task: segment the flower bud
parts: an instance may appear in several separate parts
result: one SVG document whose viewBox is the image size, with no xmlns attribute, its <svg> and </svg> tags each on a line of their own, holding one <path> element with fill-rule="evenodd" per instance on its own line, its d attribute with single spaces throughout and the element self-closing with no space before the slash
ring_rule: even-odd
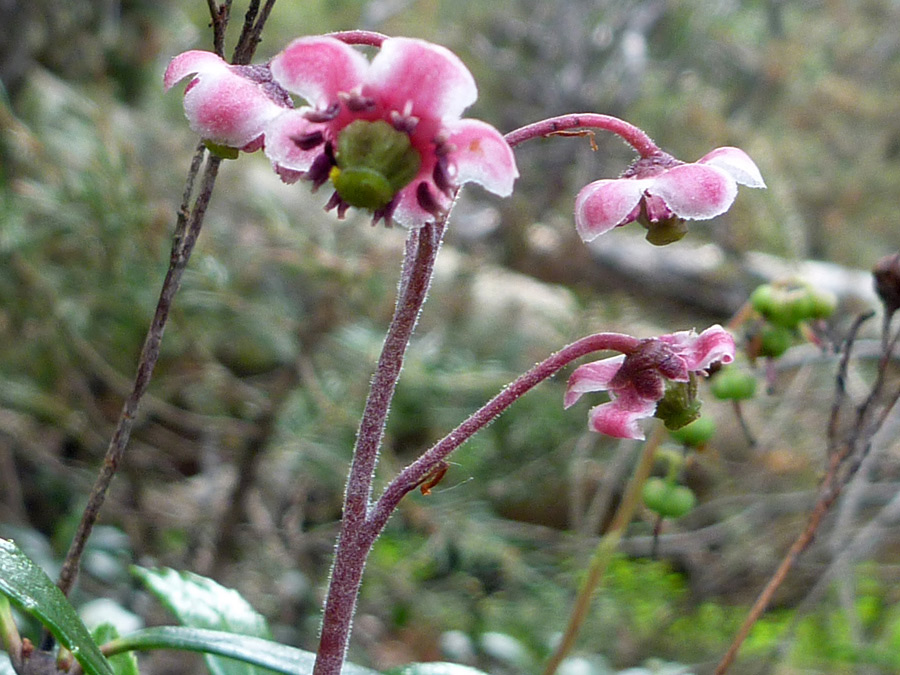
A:
<svg viewBox="0 0 900 675">
<path fill-rule="evenodd" d="M 873 268 L 875 290 L 884 305 L 886 313 L 890 316 L 900 307 L 900 253 L 882 257 Z"/>
</svg>

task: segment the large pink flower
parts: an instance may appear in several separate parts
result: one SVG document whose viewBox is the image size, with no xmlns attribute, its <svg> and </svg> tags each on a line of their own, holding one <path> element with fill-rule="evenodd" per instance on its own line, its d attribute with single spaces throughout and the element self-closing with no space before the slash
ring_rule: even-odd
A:
<svg viewBox="0 0 900 675">
<path fill-rule="evenodd" d="M 644 340 L 630 353 L 582 365 L 575 370 L 569 380 L 564 403 L 567 408 L 575 403 L 585 392 L 609 391 L 610 402 L 593 407 L 588 415 L 591 430 L 618 438 L 644 439 L 644 435 L 638 424 L 638 420 L 653 416 L 666 391 L 666 382 L 688 382 L 692 373 L 703 373 L 714 362 L 729 363 L 734 359 L 735 346 L 733 337 L 719 325 L 708 328 L 698 335 L 693 331 L 684 331 Z"/>
<path fill-rule="evenodd" d="M 518 175 L 512 151 L 499 132 L 484 122 L 459 117 L 478 97 L 474 79 L 459 58 L 445 48 L 416 39 L 387 38 L 371 62 L 354 48 L 332 37 L 305 37 L 296 40 L 269 63 L 275 81 L 307 101 L 308 106 L 284 113 L 266 125 L 265 152 L 285 180 L 307 178 L 317 187 L 331 180 L 337 190 L 329 205 L 337 208 L 340 215 L 351 205 L 370 209 L 379 218 L 416 228 L 445 214 L 459 185 L 474 181 L 497 195 L 508 196 Z"/>
<path fill-rule="evenodd" d="M 575 213 L 576 227 L 583 240 L 589 241 L 613 228 L 638 220 L 652 232 L 656 226 L 677 225 L 684 219 L 700 220 L 713 218 L 728 210 L 736 197 L 738 184 L 761 189 L 765 184 L 756 165 L 744 151 L 733 147 L 722 147 L 713 150 L 695 163 L 684 163 L 665 153 L 639 159 L 618 179 L 606 179 L 593 182 L 582 189 L 576 198 Z M 653 243 L 668 243 L 664 234 L 661 240 Z"/>
<path fill-rule="evenodd" d="M 186 77 L 192 77 L 185 90 L 184 106 L 190 127 L 205 139 L 217 144 L 251 151 L 259 149 L 263 141 L 263 131 L 266 123 L 294 106 L 288 93 L 273 81 L 269 69 L 264 66 L 232 66 L 212 52 L 193 50 L 181 54 L 172 59 L 164 75 L 164 86 L 166 91 Z"/>
</svg>

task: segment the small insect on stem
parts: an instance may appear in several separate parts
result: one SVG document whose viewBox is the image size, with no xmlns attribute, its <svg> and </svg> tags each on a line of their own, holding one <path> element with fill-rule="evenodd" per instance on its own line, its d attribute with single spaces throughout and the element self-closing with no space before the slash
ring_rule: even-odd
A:
<svg viewBox="0 0 900 675">
<path fill-rule="evenodd" d="M 437 466 L 425 476 L 419 484 L 421 493 L 426 496 L 431 494 L 432 488 L 439 484 L 449 469 L 449 464 L 445 461 L 442 460 L 438 466 Z"/>
<path fill-rule="evenodd" d="M 589 139 L 592 151 L 598 151 L 598 146 L 595 140 L 596 133 L 592 130 L 584 129 L 579 130 L 562 130 L 550 132 L 551 133 L 547 135 L 567 136 L 580 137 L 587 136 Z"/>
</svg>

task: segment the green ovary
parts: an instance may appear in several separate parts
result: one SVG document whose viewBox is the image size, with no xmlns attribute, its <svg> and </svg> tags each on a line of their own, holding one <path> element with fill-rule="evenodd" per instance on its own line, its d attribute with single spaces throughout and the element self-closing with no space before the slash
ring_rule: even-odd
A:
<svg viewBox="0 0 900 675">
<path fill-rule="evenodd" d="M 330 177 L 338 195 L 351 206 L 373 210 L 386 206 L 400 190 L 407 186 L 417 174 L 421 164 L 420 154 L 412 147 L 408 134 L 397 130 L 386 122 L 357 120 L 345 127 L 339 135 L 335 157 L 338 166 L 332 169 Z"/>
</svg>

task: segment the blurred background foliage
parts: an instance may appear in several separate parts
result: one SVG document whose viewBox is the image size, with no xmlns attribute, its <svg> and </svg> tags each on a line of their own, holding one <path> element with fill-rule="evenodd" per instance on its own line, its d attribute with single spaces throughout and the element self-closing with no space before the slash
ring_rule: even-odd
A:
<svg viewBox="0 0 900 675">
<path fill-rule="evenodd" d="M 501 202 L 472 187 L 457 208 L 394 405 L 379 471 L 382 482 L 531 364 L 581 335 L 604 329 L 647 335 L 726 321 L 761 275 L 745 266 L 759 252 L 778 257 L 788 270 L 823 260 L 844 301 L 834 331 L 867 299 L 855 273 L 896 248 L 900 179 L 900 6 L 889 0 L 570 0 L 562 4 L 537 0 L 283 0 L 276 4 L 256 60 L 267 59 L 297 35 L 359 27 L 435 40 L 459 53 L 479 82 L 480 99 L 469 113 L 506 131 L 549 115 L 588 109 L 623 116 L 646 129 L 662 147 L 690 162 L 718 145 L 739 145 L 755 157 L 770 188 L 741 191 L 732 211 L 710 223 L 694 223 L 687 240 L 613 274 L 575 235 L 571 214 L 574 193 L 593 178 L 620 174 L 632 154 L 617 138 L 551 139 L 518 150 L 521 177 L 515 197 Z M 326 196 L 280 183 L 258 155 L 224 166 L 197 251 L 175 304 L 157 374 L 88 558 L 75 603 L 104 598 L 149 622 L 169 620 L 127 581 L 126 564 L 165 565 L 207 574 L 247 595 L 286 642 L 313 649 L 355 425 L 393 304 L 404 232 L 321 213 Z M 185 0 L 0 1 L 0 62 L 0 484 L 0 535 L 13 536 L 50 570 L 60 562 L 129 385 L 167 261 L 170 232 L 195 140 L 184 121 L 179 93 L 161 94 L 160 75 L 174 53 L 212 45 L 205 2 Z M 534 672 L 563 626 L 575 585 L 635 457 L 635 447 L 585 433 L 585 405 L 563 412 L 562 378 L 531 393 L 455 455 L 448 477 L 428 496 L 409 496 L 372 552 L 350 657 L 377 667 L 447 657 L 502 673 Z M 720 429 L 707 451 L 690 460 L 684 478 L 701 500 L 699 509 L 664 528 L 653 559 L 650 514 L 634 524 L 589 620 L 569 675 L 678 662 L 707 673 L 808 510 L 823 463 L 821 430 L 832 386 L 831 362 L 800 346 L 770 374 L 771 392 L 746 410 L 759 442 L 750 449 L 727 405 L 708 403 Z M 882 440 L 855 491 L 755 632 L 735 673 L 893 673 L 900 669 L 900 608 L 896 592 L 900 538 L 888 517 L 874 536 L 867 528 L 897 492 L 900 458 L 894 439 Z M 712 275 L 661 286 L 650 281 L 654 269 L 680 262 L 677 275 L 705 263 L 714 251 Z M 639 231 L 607 234 L 606 253 L 631 258 Z M 153 656 L 146 672 L 195 672 L 201 662 Z M 864 568 L 837 558 L 847 544 L 871 558 Z M 738 294 L 722 304 L 706 299 L 729 284 Z M 850 381 L 858 389 L 872 369 L 861 362 Z M 234 3 L 233 42 L 245 3 Z M 816 583 L 827 570 L 839 584 Z"/>
</svg>

